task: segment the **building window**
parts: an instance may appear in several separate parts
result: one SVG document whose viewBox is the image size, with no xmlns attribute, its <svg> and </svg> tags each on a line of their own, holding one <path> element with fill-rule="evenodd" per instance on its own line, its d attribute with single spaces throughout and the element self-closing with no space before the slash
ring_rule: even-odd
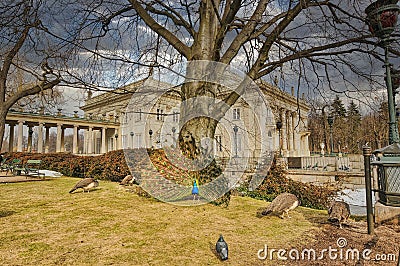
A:
<svg viewBox="0 0 400 266">
<path fill-rule="evenodd" d="M 142 111 L 143 110 L 139 109 L 138 108 L 137 112 L 136 116 L 137 114 L 137 119 L 135 120 L 140 121 L 142 120 Z"/>
<path fill-rule="evenodd" d="M 163 121 L 163 110 L 161 109 L 157 109 L 157 120 L 162 121 Z"/>
<path fill-rule="evenodd" d="M 222 152 L 222 137 L 221 135 L 217 135 L 216 137 L 215 135 L 216 143 L 216 150 L 220 152 Z"/>
<path fill-rule="evenodd" d="M 135 133 L 136 139 L 136 144 L 137 144 L 136 148 L 142 148 L 142 134 L 140 133 L 136 134 Z"/>
<path fill-rule="evenodd" d="M 233 119 L 236 120 L 240 120 L 240 109 L 238 108 L 234 108 L 233 111 Z"/>
<path fill-rule="evenodd" d="M 179 113 L 175 111 L 173 113 L 173 122 L 178 122 L 179 120 Z"/>
</svg>

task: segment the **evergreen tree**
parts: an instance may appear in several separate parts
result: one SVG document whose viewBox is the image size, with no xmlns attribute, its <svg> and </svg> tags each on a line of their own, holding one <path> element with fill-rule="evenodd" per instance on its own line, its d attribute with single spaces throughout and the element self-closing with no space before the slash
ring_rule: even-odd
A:
<svg viewBox="0 0 400 266">
<path fill-rule="evenodd" d="M 347 110 L 347 114 L 349 122 L 354 122 L 359 123 L 361 120 L 361 115 L 357 105 L 353 102 L 355 101 L 351 101 L 349 105 Z"/>
<path fill-rule="evenodd" d="M 341 99 L 336 94 L 336 97 L 331 105 L 332 109 L 333 109 L 332 114 L 336 117 L 346 117 L 346 109 Z"/>
<path fill-rule="evenodd" d="M 347 109 L 347 137 L 344 141 L 346 148 L 347 146 L 347 151 L 353 153 L 357 153 L 360 148 L 359 146 L 361 130 L 360 125 L 361 127 L 361 115 L 357 105 L 352 101 L 351 101 Z"/>
</svg>

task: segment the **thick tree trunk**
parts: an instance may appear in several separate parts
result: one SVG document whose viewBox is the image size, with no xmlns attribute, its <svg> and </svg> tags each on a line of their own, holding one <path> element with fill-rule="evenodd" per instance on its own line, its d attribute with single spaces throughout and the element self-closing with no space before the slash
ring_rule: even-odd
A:
<svg viewBox="0 0 400 266">
<path fill-rule="evenodd" d="M 213 117 L 213 113 L 216 107 L 215 101 L 216 89 L 216 85 L 205 82 L 197 81 L 183 84 L 182 89 L 183 102 L 182 103 L 180 113 L 181 113 L 180 120 L 179 142 L 182 152 L 186 153 L 186 156 L 192 159 L 200 159 L 209 156 L 213 151 L 213 141 L 218 121 Z M 189 67 L 187 72 L 194 70 Z M 192 77 L 199 76 L 191 74 Z"/>
<path fill-rule="evenodd" d="M 197 159 L 201 160 L 212 156 L 213 150 L 213 141 L 217 124 L 217 122 L 211 118 L 207 117 L 196 117 L 186 122 L 182 127 L 179 137 L 179 142 L 181 150 L 191 159 Z"/>
</svg>

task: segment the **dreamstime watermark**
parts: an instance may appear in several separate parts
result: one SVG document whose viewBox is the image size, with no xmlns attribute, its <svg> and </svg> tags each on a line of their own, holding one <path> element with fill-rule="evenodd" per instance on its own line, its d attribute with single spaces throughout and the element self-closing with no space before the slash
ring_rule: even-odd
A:
<svg viewBox="0 0 400 266">
<path fill-rule="evenodd" d="M 275 131 L 275 121 L 273 112 L 258 85 L 243 72 L 229 65 L 211 61 L 190 61 L 175 65 L 168 69 L 161 69 L 154 72 L 152 77 L 137 86 L 124 112 L 125 116 L 121 134 L 124 145 L 124 155 L 131 173 L 140 171 L 139 185 L 150 194 L 159 200 L 178 205 L 198 205 L 212 201 L 224 195 L 238 183 L 245 171 L 251 168 L 255 169 L 255 173 L 251 178 L 249 187 L 254 190 L 262 181 L 270 167 L 275 149 L 272 136 Z M 221 173 L 210 182 L 197 184 L 201 201 L 187 200 L 191 195 L 193 181 L 190 173 L 204 169 L 219 156 L 224 158 L 224 166 Z M 216 124 L 215 133 L 220 139 L 213 138 L 211 134 L 195 139 L 193 134 L 184 127 L 195 123 L 199 123 L 206 121 L 201 130 L 206 132 L 211 130 L 205 124 Z M 187 143 L 189 147 L 199 149 L 201 155 L 193 159 L 185 156 L 180 148 L 182 142 Z M 140 154 L 143 169 L 137 169 L 138 154 L 131 150 L 136 147 L 147 148 L 147 153 Z M 175 180 L 169 176 L 168 169 L 179 169 L 181 175 Z M 201 92 L 193 94 L 186 91 L 195 90 Z M 231 107 L 238 102 L 237 107 Z"/>
<path fill-rule="evenodd" d="M 343 261 L 352 261 L 367 260 L 395 262 L 397 258 L 396 254 L 390 253 L 385 254 L 381 253 L 375 255 L 371 249 L 365 249 L 361 250 L 354 248 L 347 247 L 347 242 L 346 238 L 339 237 L 336 242 L 336 246 L 329 245 L 328 247 L 320 250 L 312 248 L 305 248 L 301 250 L 295 248 L 289 249 L 277 249 L 269 248 L 266 243 L 263 249 L 258 250 L 257 255 L 258 259 L 263 260 L 277 260 L 286 261 L 290 260 L 297 261 L 301 260 L 314 261 L 322 260 Z"/>
</svg>

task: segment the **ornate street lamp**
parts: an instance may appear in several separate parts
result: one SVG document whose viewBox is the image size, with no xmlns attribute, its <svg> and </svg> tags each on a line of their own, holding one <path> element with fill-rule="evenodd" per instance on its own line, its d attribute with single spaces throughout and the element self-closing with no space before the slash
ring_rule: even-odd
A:
<svg viewBox="0 0 400 266">
<path fill-rule="evenodd" d="M 132 148 L 131 146 L 132 149 L 134 145 L 134 141 L 133 136 L 134 136 L 134 132 L 130 132 L 131 140 L 131 144 Z"/>
<path fill-rule="evenodd" d="M 235 140 L 235 157 L 238 157 L 238 138 L 237 140 L 238 127 L 236 124 L 233 128 Z"/>
<path fill-rule="evenodd" d="M 369 5 L 365 10 L 367 17 L 367 23 L 372 34 L 381 40 L 380 44 L 383 46 L 385 53 L 385 62 L 384 66 L 386 70 L 386 83 L 388 98 L 389 122 L 389 144 L 399 143 L 399 135 L 396 118 L 395 117 L 395 110 L 393 88 L 391 73 L 391 66 L 389 62 L 389 45 L 391 41 L 390 36 L 394 30 L 397 23 L 398 15 L 400 8 L 397 4 L 398 0 L 379 0 Z"/>
<path fill-rule="evenodd" d="M 276 123 L 276 127 L 278 130 L 279 146 L 279 156 L 282 157 L 282 153 L 281 140 L 281 133 L 282 125 L 283 127 L 282 121 L 277 121 Z"/>
<path fill-rule="evenodd" d="M 331 145 L 330 155 L 332 155 L 334 146 L 333 145 L 333 129 L 332 129 L 334 121 L 334 117 L 331 115 L 329 115 L 327 119 L 329 127 L 330 127 L 330 147 Z"/>
</svg>

